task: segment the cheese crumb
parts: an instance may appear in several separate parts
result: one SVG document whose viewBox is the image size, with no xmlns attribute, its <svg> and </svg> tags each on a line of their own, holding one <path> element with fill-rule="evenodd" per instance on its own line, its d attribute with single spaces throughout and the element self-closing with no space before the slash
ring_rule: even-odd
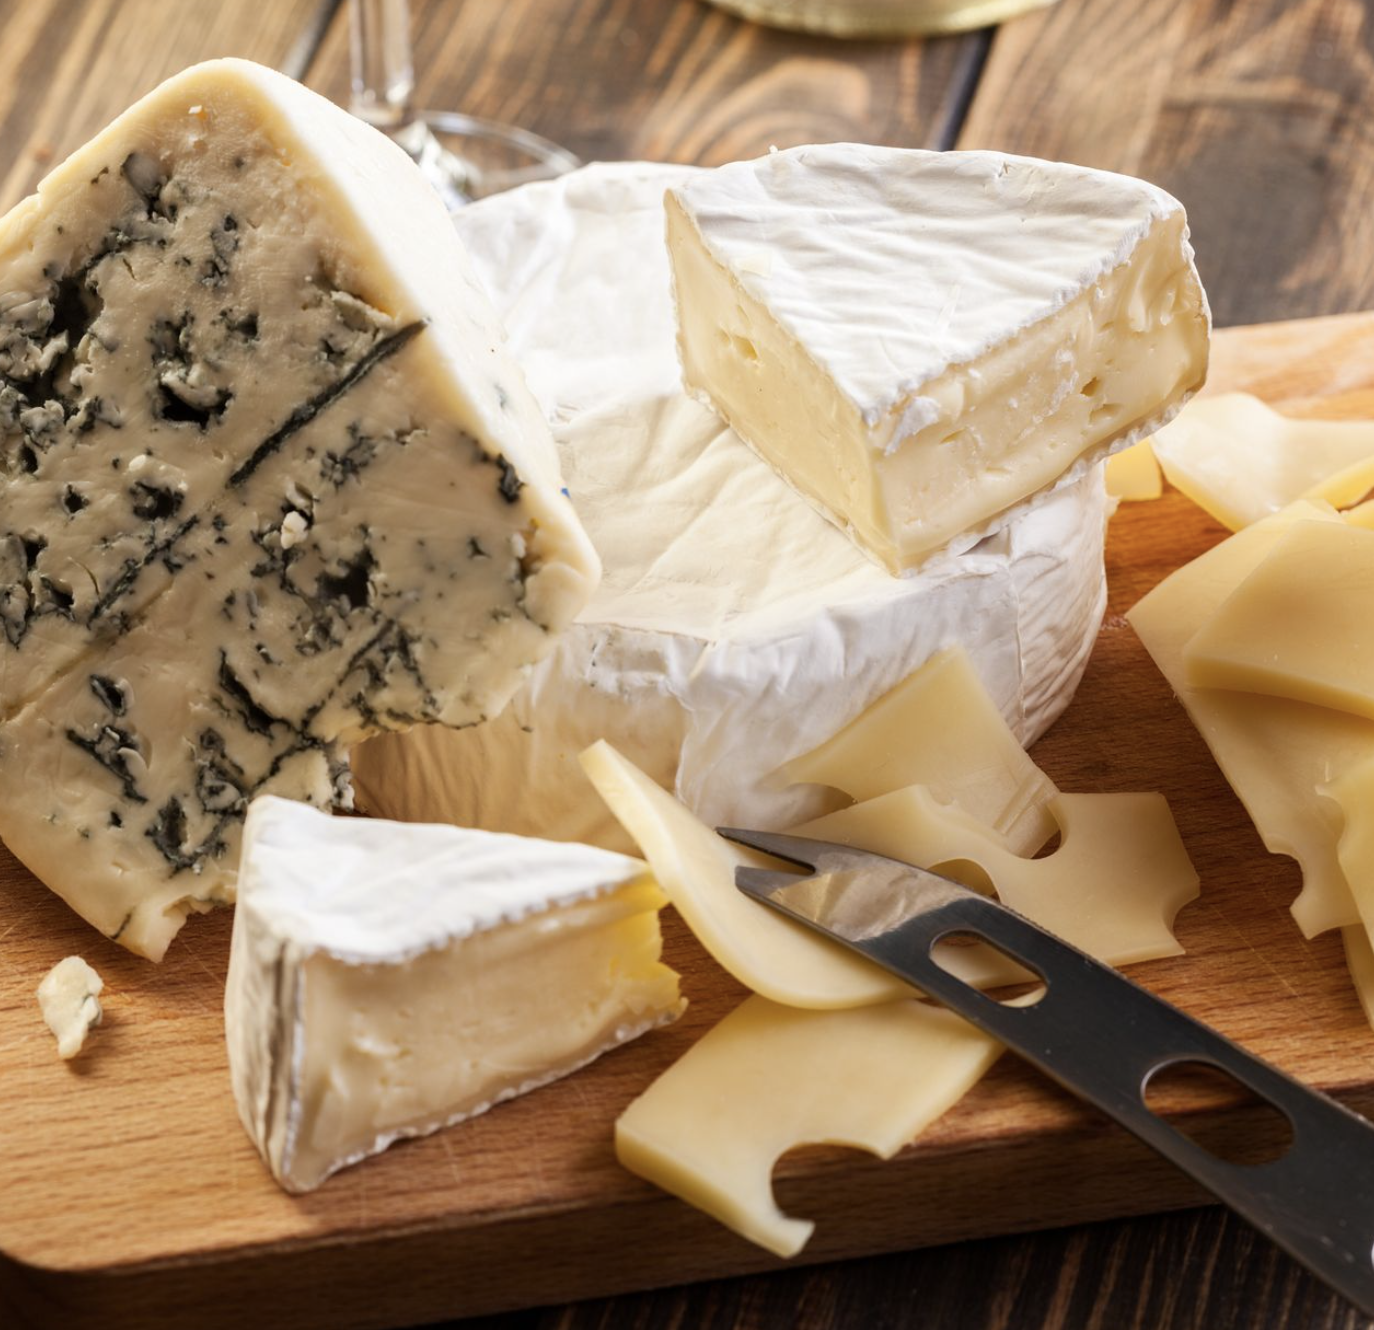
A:
<svg viewBox="0 0 1374 1330">
<path fill-rule="evenodd" d="M 45 1022 L 58 1040 L 58 1052 L 63 1059 L 72 1059 L 82 1050 L 88 1031 L 101 1022 L 103 1014 L 97 995 L 103 990 L 103 980 L 83 958 L 70 955 L 54 966 L 41 982 L 37 990 L 37 997 Z"/>
<path fill-rule="evenodd" d="M 308 525 L 303 515 L 293 510 L 283 520 L 280 534 L 281 546 L 284 550 L 292 548 L 304 538 L 308 529 Z"/>
</svg>

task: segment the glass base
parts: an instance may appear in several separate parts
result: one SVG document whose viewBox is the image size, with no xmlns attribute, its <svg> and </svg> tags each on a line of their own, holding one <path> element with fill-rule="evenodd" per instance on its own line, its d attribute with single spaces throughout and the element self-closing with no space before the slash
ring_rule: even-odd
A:
<svg viewBox="0 0 1374 1330">
<path fill-rule="evenodd" d="M 855 39 L 945 35 L 996 25 L 1024 12 L 1050 5 L 1055 0 L 712 0 L 719 7 L 737 16 L 766 25 Z"/>
<path fill-rule="evenodd" d="M 554 178 L 582 165 L 575 155 L 533 132 L 456 112 L 444 111 L 417 111 L 408 125 L 391 136 L 406 150 L 440 194 L 451 213 L 476 200 L 529 182 Z"/>
</svg>

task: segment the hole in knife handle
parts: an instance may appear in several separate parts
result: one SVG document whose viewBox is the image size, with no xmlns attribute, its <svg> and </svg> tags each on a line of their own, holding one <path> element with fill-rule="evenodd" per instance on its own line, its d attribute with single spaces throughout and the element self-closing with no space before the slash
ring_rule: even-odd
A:
<svg viewBox="0 0 1374 1330">
<path fill-rule="evenodd" d="M 974 987 L 985 991 L 997 1001 L 1022 1006 L 1034 1005 L 1043 996 L 1047 986 L 1044 976 L 1024 961 L 975 931 L 957 930 L 941 934 L 930 944 L 929 957 L 939 968 Z"/>
<path fill-rule="evenodd" d="M 1276 1162 L 1288 1152 L 1295 1138 L 1292 1123 L 1284 1111 L 1249 1088 L 1224 1069 L 1209 1063 L 1182 1059 L 1155 1067 L 1142 1084 L 1142 1101 L 1153 1114 L 1217 1158 L 1233 1165 L 1254 1166 Z"/>
</svg>

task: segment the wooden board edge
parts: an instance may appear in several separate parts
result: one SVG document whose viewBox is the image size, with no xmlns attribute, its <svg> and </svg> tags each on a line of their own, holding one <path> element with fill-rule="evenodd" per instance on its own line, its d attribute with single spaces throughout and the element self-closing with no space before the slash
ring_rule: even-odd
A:
<svg viewBox="0 0 1374 1330">
<path fill-rule="evenodd" d="M 1089 1125 L 1060 1133 L 1050 1150 L 1041 1136 L 999 1140 L 976 1148 L 910 1155 L 889 1164 L 853 1153 L 835 1163 L 847 1173 L 844 1191 L 831 1185 L 834 1167 L 780 1180 L 779 1198 L 784 1210 L 818 1220 L 817 1237 L 797 1261 L 784 1264 L 666 1194 L 648 1190 L 633 1201 L 589 1214 L 570 1230 L 562 1213 L 516 1216 L 488 1226 L 428 1229 L 372 1239 L 331 1240 L 209 1260 L 187 1259 L 144 1268 L 85 1274 L 36 1269 L 0 1256 L 0 1321 L 13 1330 L 77 1323 L 118 1330 L 166 1322 L 238 1330 L 246 1314 L 269 1314 L 274 1325 L 300 1330 L 377 1330 L 394 1324 L 483 1315 L 674 1285 L 1069 1225 L 1197 1207 L 1211 1200 L 1196 1184 L 1110 1122 L 1096 1117 Z M 1208 1129 L 1244 1140 L 1264 1131 L 1268 1116 L 1264 1109 L 1236 1108 L 1201 1115 Z M 1366 1087 L 1345 1102 L 1366 1112 L 1374 1110 L 1374 1088 Z"/>
</svg>

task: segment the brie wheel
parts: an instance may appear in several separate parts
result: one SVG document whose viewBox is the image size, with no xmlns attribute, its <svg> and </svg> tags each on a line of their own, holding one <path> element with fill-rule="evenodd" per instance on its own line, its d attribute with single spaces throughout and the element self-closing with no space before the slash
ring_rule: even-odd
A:
<svg viewBox="0 0 1374 1330">
<path fill-rule="evenodd" d="M 627 163 L 596 166 L 482 201 L 458 217 L 459 231 L 507 326 L 513 350 L 550 419 L 572 497 L 605 566 L 600 591 L 501 716 L 461 733 L 426 727 L 369 741 L 353 753 L 359 804 L 386 817 L 438 821 L 631 848 L 576 764 L 577 753 L 603 737 L 710 824 L 785 825 L 819 815 L 835 804 L 823 791 L 772 780 L 777 767 L 825 742 L 944 647 L 960 642 L 994 703 L 1022 744 L 1032 742 L 1067 706 L 1095 639 L 1105 602 L 1102 556 L 1106 503 L 1098 467 L 974 550 L 930 562 L 916 578 L 892 579 L 821 518 L 710 411 L 686 396 L 679 382 L 662 202 L 664 189 L 695 178 L 693 167 Z"/>
</svg>

